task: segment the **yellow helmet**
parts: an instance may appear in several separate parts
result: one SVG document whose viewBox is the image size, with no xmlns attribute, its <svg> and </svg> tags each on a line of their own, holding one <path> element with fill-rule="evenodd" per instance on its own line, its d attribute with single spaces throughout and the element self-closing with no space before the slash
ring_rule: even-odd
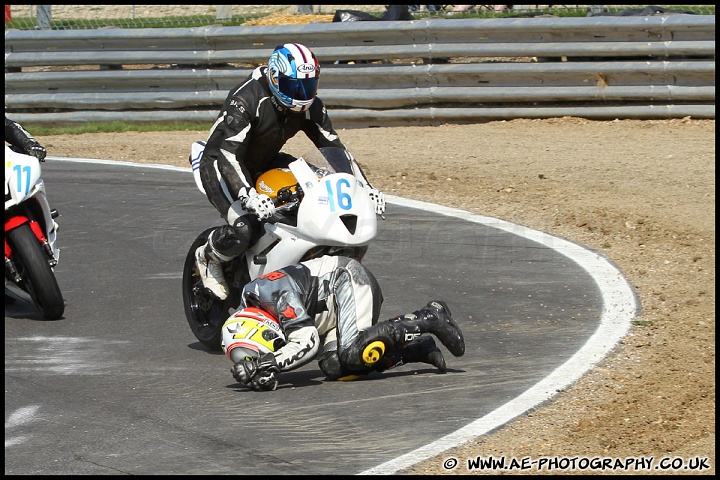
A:
<svg viewBox="0 0 720 480">
<path fill-rule="evenodd" d="M 257 179 L 255 187 L 256 191 L 260 194 L 264 194 L 271 198 L 276 198 L 279 190 L 285 187 L 290 187 L 293 192 L 296 190 L 297 180 L 289 168 L 274 168 L 262 173 Z"/>
<path fill-rule="evenodd" d="M 222 348 L 226 355 L 235 363 L 243 360 L 258 359 L 264 354 L 274 352 L 285 344 L 285 336 L 279 321 L 268 312 L 254 307 L 247 307 L 236 312 L 225 322 L 222 328 Z"/>
</svg>

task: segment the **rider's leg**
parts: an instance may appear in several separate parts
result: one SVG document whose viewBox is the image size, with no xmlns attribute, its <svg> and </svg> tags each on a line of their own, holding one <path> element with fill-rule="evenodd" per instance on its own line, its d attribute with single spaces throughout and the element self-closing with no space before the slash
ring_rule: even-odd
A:
<svg viewBox="0 0 720 480">
<path fill-rule="evenodd" d="M 204 286 L 212 292 L 216 296 L 222 300 L 226 299 L 229 293 L 226 281 L 223 272 L 222 263 L 231 260 L 233 257 L 228 257 L 221 254 L 213 247 L 212 237 L 222 226 L 210 233 L 207 242 L 196 249 L 195 255 L 198 268 L 199 274 Z"/>
<path fill-rule="evenodd" d="M 236 221 L 234 226 L 226 225 L 221 226 L 212 231 L 207 242 L 196 250 L 196 258 L 201 278 L 204 286 L 209 289 L 220 299 L 226 299 L 229 292 L 227 283 L 223 273 L 222 264 L 245 252 L 252 242 L 257 239 L 260 229 L 257 217 L 250 215 L 245 215 Z"/>
<path fill-rule="evenodd" d="M 410 314 L 393 318 L 386 322 L 380 322 L 361 332 L 351 346 L 340 352 L 340 361 L 352 370 L 360 369 L 364 366 L 372 365 L 382 359 L 385 353 L 395 348 L 400 348 L 419 337 L 422 333 L 433 333 L 455 357 L 463 356 L 465 350 L 463 333 L 451 317 L 449 308 L 445 302 L 437 301 L 431 301 L 425 307 Z"/>
<path fill-rule="evenodd" d="M 360 375 L 364 375 L 374 371 L 381 372 L 403 365 L 411 363 L 425 363 L 435 366 L 440 373 L 445 373 L 447 369 L 443 354 L 436 345 L 434 339 L 428 335 L 423 335 L 405 345 L 397 345 L 386 351 L 380 360 L 360 370 L 350 370 L 342 365 L 337 353 L 336 345 L 326 345 L 318 365 L 329 380 L 351 380 Z"/>
<path fill-rule="evenodd" d="M 403 365 L 410 363 L 426 363 L 435 366 L 440 373 L 445 373 L 447 369 L 443 354 L 436 344 L 432 336 L 428 335 L 421 335 L 421 336 L 405 345 L 396 346 L 387 351 L 380 361 L 376 365 L 375 370 L 380 372 Z"/>
</svg>

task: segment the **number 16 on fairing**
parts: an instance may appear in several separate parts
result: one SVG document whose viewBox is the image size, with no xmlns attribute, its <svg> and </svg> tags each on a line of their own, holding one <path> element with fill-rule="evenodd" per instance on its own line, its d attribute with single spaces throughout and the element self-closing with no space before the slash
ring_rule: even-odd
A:
<svg viewBox="0 0 720 480">
<path fill-rule="evenodd" d="M 326 180 L 325 183 L 328 193 L 328 198 L 330 211 L 333 212 L 336 210 L 336 206 L 343 210 L 348 210 L 352 209 L 352 197 L 343 191 L 343 187 L 351 188 L 350 182 L 346 179 L 342 178 L 337 180 L 334 189 L 330 180 Z"/>
</svg>

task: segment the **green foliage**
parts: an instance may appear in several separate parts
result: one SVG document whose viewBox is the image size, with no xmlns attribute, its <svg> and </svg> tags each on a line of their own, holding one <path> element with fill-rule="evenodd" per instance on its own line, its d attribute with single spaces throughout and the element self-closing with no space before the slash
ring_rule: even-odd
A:
<svg viewBox="0 0 720 480">
<path fill-rule="evenodd" d="M 631 324 L 638 326 L 643 326 L 643 327 L 647 326 L 651 326 L 653 325 L 653 321 L 636 320 L 632 320 L 634 321 L 631 321 Z"/>
<path fill-rule="evenodd" d="M 178 131 L 199 131 L 209 130 L 210 124 L 203 122 L 183 122 L 163 123 L 131 124 L 117 121 L 119 122 L 88 122 L 81 125 L 47 127 L 49 126 L 27 122 L 23 122 L 23 126 L 37 136 L 58 135 L 77 135 L 87 133 L 112 133 L 132 131 L 139 132 Z"/>
<path fill-rule="evenodd" d="M 154 18 L 128 18 L 110 19 L 98 18 L 90 20 L 84 19 L 76 19 L 54 20 L 50 23 L 50 30 L 73 30 L 94 29 L 111 27 L 120 28 L 170 28 L 181 27 L 186 28 L 201 27 L 210 25 L 227 26 L 240 26 L 249 21 L 262 16 L 263 15 L 236 15 L 229 19 L 221 21 L 210 15 L 196 15 L 192 16 L 169 16 Z M 35 27 L 36 19 L 28 17 L 13 17 L 12 21 L 5 23 L 5 29 L 16 29 L 21 30 Z"/>
</svg>

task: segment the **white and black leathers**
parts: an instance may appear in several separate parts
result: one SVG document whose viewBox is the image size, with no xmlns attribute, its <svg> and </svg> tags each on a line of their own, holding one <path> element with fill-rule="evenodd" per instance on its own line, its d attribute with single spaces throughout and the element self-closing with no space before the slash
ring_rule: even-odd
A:
<svg viewBox="0 0 720 480">
<path fill-rule="evenodd" d="M 240 308 L 256 307 L 272 314 L 281 324 L 288 343 L 274 353 L 277 364 L 282 371 L 293 370 L 313 360 L 322 346 L 323 355 L 350 347 L 357 337 L 359 332 L 369 329 L 373 324 L 377 323 L 383 298 L 379 285 L 372 273 L 354 259 L 338 256 L 324 256 L 286 267 L 262 276 L 247 285 L 242 292 Z"/>
<path fill-rule="evenodd" d="M 267 83 L 265 66 L 260 66 L 243 82 L 230 91 L 218 116 L 210 131 L 199 167 L 203 186 L 210 201 L 225 219 L 230 205 L 253 188 L 257 177 L 271 168 L 284 167 L 296 158 L 280 152 L 286 142 L 300 131 L 304 132 L 314 145 L 319 148 L 331 146 L 345 148 L 332 126 L 323 102 L 317 96 L 306 112 L 291 112 L 280 105 L 272 94 Z"/>
</svg>

